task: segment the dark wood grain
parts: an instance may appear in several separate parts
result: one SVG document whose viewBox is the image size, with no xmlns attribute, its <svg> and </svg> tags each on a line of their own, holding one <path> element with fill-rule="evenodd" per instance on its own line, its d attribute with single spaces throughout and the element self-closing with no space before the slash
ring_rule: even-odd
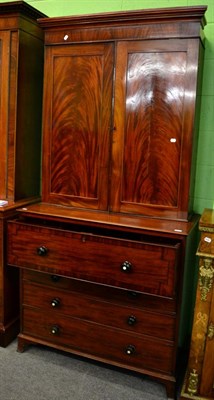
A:
<svg viewBox="0 0 214 400">
<path fill-rule="evenodd" d="M 182 118 L 183 100 L 185 91 L 184 82 L 186 64 L 185 53 L 165 51 L 158 52 L 157 48 L 149 52 L 143 52 L 144 46 L 136 45 L 127 47 L 128 57 L 127 61 L 128 65 L 125 77 L 126 81 L 126 112 L 123 172 L 122 195 L 122 201 L 129 202 L 164 205 L 177 207 L 181 143 L 180 133 L 182 129 Z"/>
<path fill-rule="evenodd" d="M 62 218 L 47 219 L 41 212 L 41 206 L 36 205 L 19 215 L 21 219 L 8 222 L 8 263 L 21 268 L 21 303 L 22 315 L 21 332 L 18 339 L 18 349 L 22 352 L 28 343 L 39 343 L 136 371 L 155 377 L 165 384 L 169 395 L 174 397 L 175 383 L 175 367 L 178 337 L 179 315 L 181 295 L 183 262 L 181 258 L 185 248 L 186 234 L 166 234 L 153 230 L 148 234 L 149 230 L 144 228 L 143 234 L 137 227 L 134 232 L 129 232 L 129 228 L 124 226 L 122 231 L 115 229 L 107 230 L 98 223 L 86 221 L 79 225 L 75 225 Z M 136 357 L 126 359 L 124 352 L 125 340 L 137 347 Z M 131 257 L 133 264 L 133 271 L 126 275 L 121 270 L 121 260 Z M 126 325 L 126 316 L 131 311 L 138 319 L 139 323 L 129 329 Z M 50 309 L 50 302 L 53 296 L 61 300 L 61 309 Z M 93 334 L 90 340 L 81 347 L 82 338 L 88 328 Z M 45 256 L 38 256 L 37 249 L 42 245 L 47 246 L 48 251 Z M 31 208 L 40 209 L 40 218 L 32 219 Z M 60 329 L 59 336 L 50 334 L 51 327 L 57 325 Z M 151 359 L 147 365 L 144 354 Z M 49 205 L 47 209 L 57 208 Z M 35 324 L 35 318 L 41 322 Z M 196 222 L 192 224 L 192 230 Z M 36 296 L 39 290 L 40 296 Z M 87 217 L 91 214 L 86 212 Z"/>
<path fill-rule="evenodd" d="M 16 208 L 39 200 L 40 188 L 40 163 L 41 141 L 41 119 L 43 64 L 43 33 L 35 19 L 44 15 L 23 1 L 0 3 L 0 199 L 9 203 L 0 208 L 0 346 L 7 346 L 16 336 L 19 330 L 19 272 L 6 266 L 6 247 L 7 219 L 13 217 L 16 213 Z"/>
<path fill-rule="evenodd" d="M 173 370 L 172 359 L 173 346 L 170 342 L 152 339 L 147 336 L 142 337 L 139 335 L 132 336 L 132 334 L 124 331 L 96 324 L 96 330 L 94 324 L 82 320 L 78 320 L 61 316 L 55 317 L 39 312 L 39 310 L 34 310 L 23 306 L 23 333 L 31 336 L 35 338 L 46 340 L 47 343 L 63 344 L 78 354 L 87 354 L 92 358 L 98 357 L 109 363 L 123 366 L 126 368 L 128 363 L 130 369 L 138 371 L 147 370 L 151 371 L 154 369 L 159 372 L 171 374 Z M 136 348 L 136 353 L 131 356 L 126 355 L 125 350 L 130 343 L 134 344 Z M 51 327 L 56 324 L 60 329 L 59 335 L 50 335 Z M 142 338 L 144 343 L 144 348 L 142 352 Z M 39 324 L 36 322 L 40 320 Z"/>
<path fill-rule="evenodd" d="M 58 202 L 68 205 L 103 209 L 107 209 L 108 196 L 106 189 L 108 185 L 111 117 L 112 78 L 113 74 L 113 50 L 111 45 L 99 45 L 90 44 L 78 46 L 73 46 L 69 48 L 59 47 L 47 53 L 51 68 L 48 72 L 49 77 L 46 83 L 46 89 L 53 100 L 51 115 L 45 126 L 49 129 L 44 138 L 43 197 L 44 201 Z M 49 104 L 47 103 L 48 110 L 44 113 L 49 117 Z M 51 142 L 49 158 L 46 157 Z"/>
<path fill-rule="evenodd" d="M 75 223 L 81 225 L 86 225 L 97 227 L 99 226 L 106 229 L 118 229 L 122 231 L 139 232 L 153 235 L 156 233 L 157 237 L 165 236 L 177 238 L 185 236 L 188 236 L 194 226 L 198 223 L 199 215 L 194 215 L 190 221 L 181 220 L 177 221 L 160 218 L 150 218 L 150 217 L 134 215 L 122 213 L 117 213 L 101 212 L 94 210 L 70 208 L 59 205 L 47 203 L 39 203 L 18 209 L 20 213 L 28 218 L 34 218 L 42 220 L 44 218 L 47 220 L 62 222 Z"/>
<path fill-rule="evenodd" d="M 21 224 L 16 225 L 15 223 L 9 225 L 8 230 L 9 234 L 8 261 L 9 265 L 15 265 L 23 268 L 36 269 L 54 274 L 63 275 L 119 287 L 173 298 L 175 294 L 176 279 L 175 281 L 177 260 L 179 255 L 179 244 L 171 245 L 165 244 L 159 245 L 128 240 L 124 240 L 108 237 L 97 236 L 92 234 L 67 232 L 62 230 L 51 229 Z M 124 272 L 120 269 L 124 261 L 129 261 L 132 265 L 130 273 Z M 38 255 L 38 248 L 44 246 L 47 250 L 47 254 L 43 256 Z"/>
<path fill-rule="evenodd" d="M 189 209 L 190 169 L 191 156 L 192 152 L 190 143 L 193 139 L 193 126 L 191 127 L 195 98 L 189 94 L 195 92 L 190 87 L 190 81 L 196 87 L 196 76 L 191 75 L 191 81 L 188 76 L 194 58 L 197 65 L 197 56 L 194 49 L 184 40 L 167 41 L 145 42 L 118 43 L 117 52 L 118 61 L 124 59 L 123 63 L 118 62 L 118 67 L 116 71 L 115 92 L 114 123 L 116 127 L 112 151 L 113 164 L 111 182 L 111 210 L 158 216 L 187 218 Z"/>
<path fill-rule="evenodd" d="M 0 68 L 1 77 L 0 86 L 0 95 L 1 99 L 0 116 L 0 127 L 1 131 L 0 140 L 1 155 L 0 160 L 0 196 L 3 200 L 7 197 L 7 132 L 8 110 L 7 106 L 8 102 L 8 97 L 9 65 L 9 59 L 8 48 L 10 37 L 9 32 L 0 31 L 0 61 L 1 59 Z"/>
<path fill-rule="evenodd" d="M 82 41 L 108 41 L 116 39 L 137 39 L 142 38 L 147 39 L 153 39 L 173 37 L 175 38 L 180 37 L 197 37 L 201 34 L 200 30 L 204 28 L 206 21 L 204 14 L 207 8 L 206 6 L 196 6 L 192 7 L 179 7 L 156 9 L 131 10 L 98 14 L 66 16 L 61 18 L 58 17 L 46 19 L 48 18 L 39 19 L 39 23 L 45 30 L 45 44 L 57 44 L 65 42 L 64 36 L 67 35 L 66 43 L 72 43 Z"/>
<path fill-rule="evenodd" d="M 75 17 L 66 17 L 61 19 L 41 20 L 40 24 L 44 27 L 46 48 L 46 69 L 44 104 L 45 109 L 44 130 L 43 184 L 43 201 L 79 207 L 175 219 L 188 219 L 192 213 L 193 202 L 195 167 L 194 154 L 197 148 L 196 110 L 196 100 L 195 93 L 201 77 L 199 65 L 203 60 L 203 48 L 201 44 L 199 57 L 199 40 L 204 41 L 199 28 L 204 26 L 204 7 L 182 8 L 176 10 L 166 9 L 167 16 L 161 10 L 151 14 L 145 10 L 89 16 L 82 19 Z M 96 53 L 102 44 L 103 48 L 98 67 Z M 114 63 L 115 79 L 113 77 L 112 63 Z M 100 81 L 107 85 L 101 89 Z M 100 66 L 103 58 L 103 70 Z M 77 150 L 72 154 L 72 147 Z"/>
<path fill-rule="evenodd" d="M 47 286 L 32 284 L 32 282 L 26 282 L 23 288 L 23 305 L 39 308 L 42 308 L 45 313 L 52 313 L 58 318 L 62 315 L 70 316 L 88 321 L 121 329 L 131 332 L 148 335 L 159 338 L 169 340 L 175 340 L 175 316 L 166 315 L 152 312 L 144 309 L 137 309 L 133 307 L 122 306 L 108 301 L 101 301 L 101 299 L 95 297 L 84 295 L 80 292 L 60 290 L 56 287 L 47 289 Z M 131 316 L 135 317 L 136 321 L 133 325 L 129 324 L 128 320 Z M 55 308 L 51 304 L 53 299 L 57 299 L 59 303 Z M 37 295 L 39 291 L 40 296 Z"/>
<path fill-rule="evenodd" d="M 195 238 L 198 216 L 193 216 L 192 201 L 195 159 L 193 155 L 197 147 L 197 107 L 196 94 L 201 75 L 199 67 L 203 59 L 203 28 L 206 22 L 204 16 L 206 6 L 154 10 L 141 10 L 39 20 L 45 35 L 45 60 L 44 77 L 42 203 L 22 208 L 17 219 L 8 223 L 8 263 L 21 269 L 21 331 L 18 338 L 18 350 L 22 352 L 28 343 L 38 343 L 146 374 L 157 378 L 166 385 L 168 397 L 176 398 L 178 347 L 184 348 L 189 337 L 190 305 L 187 300 L 190 287 L 186 280 L 190 281 L 196 243 Z M 127 327 L 127 314 L 131 311 L 137 315 L 133 326 Z M 62 306 L 49 310 L 52 296 L 59 298 Z M 185 251 L 190 245 L 193 249 L 185 264 Z M 135 347 L 132 355 L 126 352 L 127 343 Z M 41 297 L 35 296 L 39 290 Z"/>
<path fill-rule="evenodd" d="M 63 290 L 77 293 L 78 296 L 84 293 L 88 298 L 92 298 L 98 301 L 106 302 L 116 304 L 123 307 L 125 306 L 134 309 L 145 310 L 146 313 L 150 312 L 157 313 L 160 315 L 166 315 L 174 318 L 176 315 L 177 303 L 177 299 L 163 298 L 160 303 L 158 296 L 149 296 L 146 294 L 139 292 L 135 292 L 124 289 L 120 289 L 116 287 L 96 284 L 90 282 L 74 279 L 67 279 L 66 277 L 59 275 L 54 275 L 28 269 L 21 269 L 20 273 L 23 279 L 23 283 L 27 285 L 32 284 L 41 285 L 44 287 L 59 291 Z"/>
</svg>

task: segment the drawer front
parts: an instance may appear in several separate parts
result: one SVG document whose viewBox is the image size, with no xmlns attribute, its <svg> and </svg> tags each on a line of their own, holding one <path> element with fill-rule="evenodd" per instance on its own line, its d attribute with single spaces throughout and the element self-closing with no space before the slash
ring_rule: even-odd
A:
<svg viewBox="0 0 214 400">
<path fill-rule="evenodd" d="M 21 269 L 21 275 L 24 283 L 30 284 L 40 284 L 56 290 L 63 290 L 75 292 L 79 294 L 83 293 L 87 296 L 95 298 L 99 300 L 121 305 L 124 306 L 124 304 L 130 307 L 138 308 L 155 312 L 165 313 L 175 316 L 177 307 L 176 306 L 176 301 L 168 298 L 153 296 L 138 292 L 102 285 L 96 284 L 89 282 L 59 276 L 26 269 Z"/>
<path fill-rule="evenodd" d="M 74 233 L 50 228 L 46 228 L 17 223 L 9 223 L 9 234 L 8 263 L 16 266 L 40 270 L 94 282 L 102 283 L 107 285 L 120 287 L 163 296 L 173 298 L 175 294 L 175 272 L 178 254 L 178 245 L 172 246 L 138 242 L 121 239 L 102 237 L 89 234 Z"/>
<path fill-rule="evenodd" d="M 84 355 L 97 358 L 101 360 L 119 364 L 138 371 L 153 370 L 172 374 L 174 370 L 174 348 L 171 342 L 155 339 L 151 339 L 146 336 L 134 335 L 123 330 L 111 328 L 76 319 L 57 316 L 54 318 L 46 313 L 42 314 L 40 311 L 27 308 L 23 308 L 23 319 L 22 333 L 47 342 L 48 345 L 57 344 L 71 349 L 75 352 Z"/>
<path fill-rule="evenodd" d="M 23 304 L 38 308 L 49 314 L 54 318 L 60 314 L 70 316 L 103 325 L 106 325 L 142 334 L 150 335 L 151 336 L 171 340 L 175 340 L 175 317 L 156 313 L 145 310 L 136 309 L 133 307 L 122 306 L 99 300 L 97 298 L 89 297 L 77 292 L 58 290 L 24 282 L 22 293 L 22 300 Z"/>
</svg>

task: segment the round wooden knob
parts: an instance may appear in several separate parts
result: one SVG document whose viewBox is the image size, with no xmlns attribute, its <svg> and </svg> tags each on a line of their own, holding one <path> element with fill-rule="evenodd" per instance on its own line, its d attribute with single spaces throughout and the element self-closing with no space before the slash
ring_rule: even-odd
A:
<svg viewBox="0 0 214 400">
<path fill-rule="evenodd" d="M 131 272 L 132 268 L 132 266 L 131 262 L 127 261 L 124 261 L 121 265 L 121 270 L 126 273 L 127 273 Z"/>
<path fill-rule="evenodd" d="M 131 345 L 128 345 L 125 351 L 127 355 L 133 355 L 131 354 L 135 353 L 135 346 Z"/>
<path fill-rule="evenodd" d="M 60 304 L 60 300 L 57 298 L 55 298 L 51 300 L 51 306 L 54 308 L 59 306 Z"/>
<path fill-rule="evenodd" d="M 59 327 L 55 325 L 51 327 L 51 334 L 56 335 L 60 334 L 59 333 Z"/>
<path fill-rule="evenodd" d="M 132 315 L 128 317 L 127 321 L 128 325 L 132 326 L 133 325 L 137 322 L 137 320 L 135 316 Z"/>
<path fill-rule="evenodd" d="M 39 246 L 41 247 L 37 248 L 37 254 L 40 256 L 45 256 L 47 254 L 48 250 L 45 246 Z"/>
</svg>

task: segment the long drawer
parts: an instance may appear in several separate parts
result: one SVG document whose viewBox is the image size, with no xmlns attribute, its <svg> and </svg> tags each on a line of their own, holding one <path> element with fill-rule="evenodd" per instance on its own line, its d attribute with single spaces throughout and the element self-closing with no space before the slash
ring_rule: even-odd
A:
<svg viewBox="0 0 214 400">
<path fill-rule="evenodd" d="M 38 308 L 54 318 L 63 315 L 69 316 L 103 325 L 114 327 L 136 333 L 149 335 L 155 337 L 171 340 L 175 340 L 175 316 L 166 315 L 162 313 L 152 312 L 148 310 L 114 304 L 111 302 L 99 300 L 98 298 L 85 295 L 77 292 L 61 290 L 55 288 L 51 288 L 26 281 L 23 286 L 22 293 L 22 303 L 31 307 Z"/>
<path fill-rule="evenodd" d="M 31 336 L 35 339 L 39 339 L 51 346 L 51 343 L 63 346 L 68 350 L 69 348 L 80 354 L 98 358 L 109 363 L 117 363 L 123 366 L 140 371 L 151 370 L 172 374 L 174 371 L 174 349 L 172 343 L 164 340 L 160 340 L 127 332 L 123 330 L 107 327 L 73 318 L 57 315 L 55 318 L 51 315 L 39 310 L 24 307 L 22 311 L 22 319 L 23 323 L 22 330 L 22 334 Z"/>
<path fill-rule="evenodd" d="M 36 284 L 40 284 L 49 288 L 53 288 L 58 291 L 62 289 L 80 294 L 84 293 L 85 296 L 96 298 L 99 300 L 106 302 L 122 305 L 126 304 L 127 306 L 166 314 L 175 316 L 177 309 L 177 303 L 175 300 L 164 297 L 160 298 L 161 297 L 146 294 L 139 292 L 99 284 L 60 276 L 32 270 L 28 269 L 21 269 L 20 273 L 24 284 L 26 280 L 27 285 Z"/>
<path fill-rule="evenodd" d="M 176 277 L 176 267 L 178 259 L 179 249 L 179 243 L 171 244 L 159 244 L 95 235 L 87 233 L 73 232 L 60 229 L 37 226 L 29 224 L 17 222 L 10 222 L 8 225 L 8 263 L 15 266 L 48 272 L 112 286 L 120 287 L 170 298 L 175 297 Z"/>
</svg>

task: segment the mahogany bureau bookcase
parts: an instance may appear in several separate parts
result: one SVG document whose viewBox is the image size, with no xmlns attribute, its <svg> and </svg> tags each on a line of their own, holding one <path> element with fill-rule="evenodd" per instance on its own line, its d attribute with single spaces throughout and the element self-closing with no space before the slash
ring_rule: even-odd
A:
<svg viewBox="0 0 214 400">
<path fill-rule="evenodd" d="M 182 321 L 189 321 L 183 295 L 188 285 L 185 276 L 191 273 L 194 262 L 185 265 L 186 246 L 196 245 L 195 237 L 198 219 L 193 213 L 192 206 L 202 64 L 204 44 L 203 34 L 206 6 L 120 12 L 57 18 L 39 18 L 39 25 L 44 29 L 45 41 L 42 172 L 42 202 L 20 208 L 18 217 L 8 223 L 8 264 L 19 268 L 21 272 L 21 330 L 18 336 L 18 348 L 21 352 L 29 343 L 40 343 L 157 378 L 166 385 L 169 398 L 175 398 L 178 351 L 185 341 L 186 333 L 180 330 Z"/>
<path fill-rule="evenodd" d="M 6 267 L 6 220 L 16 213 L 16 208 L 33 201 L 39 200 L 40 187 L 41 119 L 42 103 L 41 99 L 43 79 L 43 32 L 36 19 L 44 15 L 23 1 L 13 1 L 15 2 L 0 3 L 0 346 L 5 346 L 19 333 L 19 296 L 18 271 Z"/>
</svg>

